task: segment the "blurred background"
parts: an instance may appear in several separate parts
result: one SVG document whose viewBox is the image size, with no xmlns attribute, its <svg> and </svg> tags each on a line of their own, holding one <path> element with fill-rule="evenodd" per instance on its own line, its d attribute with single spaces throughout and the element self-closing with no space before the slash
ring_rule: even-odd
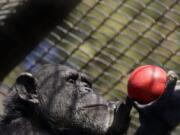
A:
<svg viewBox="0 0 180 135">
<path fill-rule="evenodd" d="M 151 64 L 160 66 L 167 70 L 173 70 L 179 73 L 180 71 L 180 0 L 81 0 L 71 11 L 40 43 L 25 56 L 21 62 L 16 64 L 11 72 L 9 72 L 3 80 L 2 84 L 10 88 L 14 82 L 16 77 L 22 72 L 26 71 L 31 72 L 35 71 L 40 65 L 47 63 L 57 63 L 66 65 L 89 74 L 93 80 L 93 84 L 97 91 L 109 100 L 122 100 L 127 94 L 127 82 L 128 76 L 132 70 L 138 66 L 146 64 Z M 0 0 L 0 22 L 2 25 L 8 14 L 13 13 L 18 5 L 22 4 L 22 0 Z M 132 135 L 138 126 L 138 114 L 133 109 L 131 125 L 128 134 Z M 177 128 L 173 134 L 177 134 L 180 130 Z M 12 61 L 16 57 L 12 55 Z"/>
</svg>

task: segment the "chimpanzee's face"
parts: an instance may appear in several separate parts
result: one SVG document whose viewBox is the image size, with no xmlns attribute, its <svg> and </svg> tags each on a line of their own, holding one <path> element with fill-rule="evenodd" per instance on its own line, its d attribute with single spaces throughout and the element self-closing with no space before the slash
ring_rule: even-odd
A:
<svg viewBox="0 0 180 135">
<path fill-rule="evenodd" d="M 80 127 L 101 132 L 105 132 L 112 122 L 112 111 L 110 107 L 108 107 L 108 102 L 106 101 L 100 96 L 94 93 L 92 86 L 91 81 L 87 75 L 76 71 L 67 67 L 63 66 L 54 65 L 52 66 L 48 65 L 43 67 L 35 76 L 37 80 L 38 84 L 38 89 L 39 105 L 42 109 L 49 117 L 53 121 L 62 128 L 68 128 L 75 127 L 80 128 Z"/>
</svg>

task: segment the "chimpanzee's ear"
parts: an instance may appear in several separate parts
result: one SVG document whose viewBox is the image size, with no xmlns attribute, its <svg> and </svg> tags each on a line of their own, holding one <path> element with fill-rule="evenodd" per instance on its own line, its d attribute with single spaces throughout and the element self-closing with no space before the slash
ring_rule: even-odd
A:
<svg viewBox="0 0 180 135">
<path fill-rule="evenodd" d="M 23 73 L 19 75 L 16 80 L 15 87 L 15 88 L 17 92 L 19 97 L 24 100 L 32 103 L 39 103 L 39 101 L 37 95 L 37 81 L 33 76 L 32 74 L 28 73 Z"/>
</svg>

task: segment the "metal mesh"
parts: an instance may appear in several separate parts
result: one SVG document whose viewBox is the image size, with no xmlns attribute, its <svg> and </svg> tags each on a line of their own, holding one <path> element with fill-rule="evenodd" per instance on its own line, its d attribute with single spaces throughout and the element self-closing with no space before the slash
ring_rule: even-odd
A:
<svg viewBox="0 0 180 135">
<path fill-rule="evenodd" d="M 2 25 L 3 24 L 3 20 L 5 19 L 8 14 L 11 14 L 9 13 L 14 11 L 13 10 L 16 6 L 20 4 L 22 0 L 0 0 L 0 24 Z"/>
<path fill-rule="evenodd" d="M 180 71 L 180 26 L 180 0 L 90 0 L 83 0 L 69 15 L 69 16 L 50 33 L 46 39 L 39 44 L 37 48 L 30 53 L 21 64 L 14 69 L 5 79 L 4 83 L 10 86 L 13 82 L 18 74 L 23 71 L 32 71 L 37 69 L 41 64 L 48 63 L 58 63 L 68 65 L 74 68 L 87 73 L 92 77 L 94 86 L 105 98 L 113 100 L 120 100 L 127 94 L 127 81 L 129 73 L 135 68 L 140 65 L 149 64 L 154 64 L 163 67 L 168 70 L 173 70 L 179 73 Z M 1 10 L 0 15 L 0 19 L 4 18 L 17 2 L 19 0 L 5 0 L 4 2 L 0 2 L 0 6 Z M 133 118 L 131 126 L 132 127 L 129 134 L 132 134 L 137 126 L 137 116 L 136 112 L 132 111 Z"/>
</svg>

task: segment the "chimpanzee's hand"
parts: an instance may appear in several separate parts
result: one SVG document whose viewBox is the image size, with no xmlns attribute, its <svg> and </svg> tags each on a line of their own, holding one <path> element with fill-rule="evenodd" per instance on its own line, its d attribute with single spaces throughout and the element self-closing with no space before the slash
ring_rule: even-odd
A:
<svg viewBox="0 0 180 135">
<path fill-rule="evenodd" d="M 138 110 L 141 124 L 139 128 L 136 133 L 136 135 L 168 135 L 173 128 L 177 126 L 180 122 L 180 84 L 178 84 L 176 85 L 177 80 L 177 76 L 175 72 L 171 71 L 168 74 L 168 80 L 164 94 L 158 99 L 154 101 L 147 104 L 141 104 L 135 101 L 134 100 L 134 105 L 137 110 Z"/>
<path fill-rule="evenodd" d="M 113 113 L 114 119 L 112 125 L 112 127 L 110 127 L 109 132 L 106 134 L 111 135 L 122 135 L 126 134 L 128 128 L 130 123 L 131 118 L 130 116 L 130 112 L 133 105 L 133 101 L 128 97 L 126 97 L 126 98 L 123 102 L 109 103 L 112 104 L 114 107 L 114 115 Z"/>
</svg>

